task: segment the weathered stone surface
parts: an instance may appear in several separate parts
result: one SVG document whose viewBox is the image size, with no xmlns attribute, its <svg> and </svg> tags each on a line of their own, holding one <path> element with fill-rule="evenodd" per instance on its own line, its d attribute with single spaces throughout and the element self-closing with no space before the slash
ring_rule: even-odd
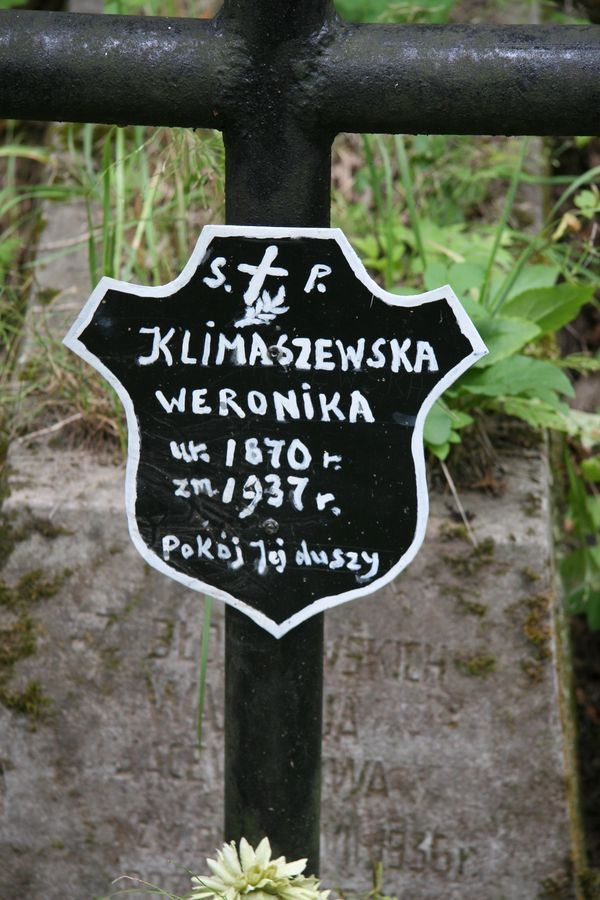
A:
<svg viewBox="0 0 600 900">
<path fill-rule="evenodd" d="M 322 874 L 327 884 L 363 890 L 370 886 L 372 865 L 382 862 L 385 891 L 410 899 L 440 897 L 467 900 L 522 900 L 544 896 L 544 879 L 567 883 L 572 847 L 563 738 L 561 731 L 548 519 L 548 482 L 543 454 L 516 447 L 504 455 L 506 490 L 501 498 L 463 493 L 479 544 L 475 550 L 451 518 L 448 499 L 435 495 L 427 540 L 418 558 L 393 586 L 376 596 L 339 607 L 327 615 Z M 4 509 L 12 517 L 14 546 L 1 576 L 19 600 L 0 609 L 4 657 L 17 625 L 30 616 L 36 641 L 31 653 L 16 660 L 3 691 L 9 703 L 36 680 L 50 705 L 30 715 L 0 704 L 0 758 L 1 762 L 0 897 L 44 896 L 45 900 L 86 900 L 108 894 L 111 879 L 126 872 L 184 891 L 187 881 L 173 863 L 197 868 L 220 841 L 222 798 L 222 608 L 215 603 L 202 753 L 195 747 L 197 668 L 202 622 L 202 599 L 148 569 L 129 543 L 122 506 L 123 469 L 102 465 L 82 454 L 41 447 L 12 454 L 12 493 Z"/>
</svg>

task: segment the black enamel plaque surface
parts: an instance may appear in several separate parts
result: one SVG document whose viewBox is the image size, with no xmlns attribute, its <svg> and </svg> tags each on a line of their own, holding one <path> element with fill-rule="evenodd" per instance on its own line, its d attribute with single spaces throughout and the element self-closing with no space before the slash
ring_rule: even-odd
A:
<svg viewBox="0 0 600 900">
<path fill-rule="evenodd" d="M 129 440 L 126 503 L 132 541 L 150 564 L 192 588 L 210 593 L 235 605 L 277 637 L 316 611 L 372 591 L 388 581 L 413 558 L 423 538 L 427 512 L 422 446 L 423 419 L 434 401 L 486 348 L 449 287 L 413 297 L 390 295 L 371 280 L 339 230 L 206 227 L 185 269 L 176 281 L 158 288 L 144 288 L 105 278 L 99 284 L 64 342 L 102 372 L 119 392 L 128 416 Z"/>
</svg>

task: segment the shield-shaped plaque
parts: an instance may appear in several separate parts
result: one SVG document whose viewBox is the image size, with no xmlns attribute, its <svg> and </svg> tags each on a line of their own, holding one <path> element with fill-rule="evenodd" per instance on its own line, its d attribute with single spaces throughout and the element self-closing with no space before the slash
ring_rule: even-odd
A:
<svg viewBox="0 0 600 900">
<path fill-rule="evenodd" d="M 428 508 L 422 437 L 425 418 L 436 398 L 487 349 L 449 286 L 410 297 L 388 293 L 371 279 L 340 230 L 206 226 L 181 276 L 161 287 L 142 287 L 103 277 L 65 339 L 65 343 L 100 372 L 117 391 L 127 413 L 129 448 L 126 478 L 126 508 L 131 538 L 144 559 L 157 569 L 193 589 L 213 595 L 237 607 L 276 637 L 323 609 L 375 591 L 396 576 L 413 559 L 424 537 Z"/>
</svg>

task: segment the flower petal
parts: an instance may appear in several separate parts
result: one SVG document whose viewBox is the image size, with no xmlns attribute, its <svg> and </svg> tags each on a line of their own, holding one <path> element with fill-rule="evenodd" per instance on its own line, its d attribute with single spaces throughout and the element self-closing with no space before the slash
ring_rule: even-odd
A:
<svg viewBox="0 0 600 900">
<path fill-rule="evenodd" d="M 232 875 L 237 878 L 242 872 L 235 843 L 233 841 L 229 844 L 225 844 L 222 849 L 223 856 L 225 865 Z"/>
<path fill-rule="evenodd" d="M 261 868 L 266 868 L 271 858 L 271 848 L 270 843 L 267 837 L 264 837 L 257 847 L 255 852 L 256 860 L 256 864 Z"/>
<path fill-rule="evenodd" d="M 240 841 L 239 852 L 242 868 L 244 872 L 247 872 L 250 867 L 254 865 L 256 860 L 255 853 L 253 849 L 246 839 L 243 836 Z"/>
<path fill-rule="evenodd" d="M 213 874 L 223 881 L 224 885 L 227 886 L 233 885 L 236 879 L 228 869 L 222 860 L 223 860 L 222 854 L 218 855 L 222 858 L 218 861 L 207 859 L 207 863 Z"/>
<path fill-rule="evenodd" d="M 307 864 L 307 858 L 290 862 L 280 866 L 278 866 L 277 871 L 279 877 L 293 877 L 303 872 Z"/>
</svg>

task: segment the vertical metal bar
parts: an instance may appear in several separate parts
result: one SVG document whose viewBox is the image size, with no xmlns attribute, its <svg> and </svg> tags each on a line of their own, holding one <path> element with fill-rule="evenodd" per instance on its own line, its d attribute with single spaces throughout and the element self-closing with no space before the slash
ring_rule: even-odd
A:
<svg viewBox="0 0 600 900">
<path fill-rule="evenodd" d="M 317 873 L 319 862 L 319 838 L 323 661 L 323 615 L 316 616 L 277 640 L 232 608 L 226 609 L 225 722 L 225 833 L 227 840 L 245 837 L 253 844 L 268 835 L 275 853 L 291 859 L 308 856 L 308 872 Z M 262 154 L 257 153 L 256 144 L 248 134 L 239 138 L 227 136 L 227 217 L 229 223 L 322 226 L 329 224 L 330 147 L 328 139 L 282 143 L 263 134 Z M 281 597 L 282 614 L 285 610 L 285 597 Z"/>
<path fill-rule="evenodd" d="M 319 857 L 321 753 L 323 671 L 323 614 L 315 616 L 278 641 L 232 608 L 226 609 L 225 779 L 225 833 L 228 840 L 246 837 L 252 844 L 268 835 L 275 855 L 284 854 L 289 859 L 308 857 L 307 872 L 318 873 Z M 269 70 L 270 53 L 297 55 L 307 27 L 307 12 L 311 12 L 311 31 L 331 13 L 330 0 L 311 0 L 305 5 L 283 0 L 231 0 L 225 3 L 224 14 L 235 17 L 238 32 L 253 28 L 248 37 L 255 57 L 247 78 L 254 81 L 252 71 L 262 70 L 257 104 L 255 81 L 251 108 L 240 90 L 240 117 L 225 129 L 226 163 L 226 217 L 229 224 L 328 226 L 330 211 L 330 135 L 306 133 L 283 112 L 271 104 Z M 260 37 L 256 31 L 258 25 L 265 26 Z M 285 596 L 281 597 L 281 609 L 285 611 Z"/>
</svg>

